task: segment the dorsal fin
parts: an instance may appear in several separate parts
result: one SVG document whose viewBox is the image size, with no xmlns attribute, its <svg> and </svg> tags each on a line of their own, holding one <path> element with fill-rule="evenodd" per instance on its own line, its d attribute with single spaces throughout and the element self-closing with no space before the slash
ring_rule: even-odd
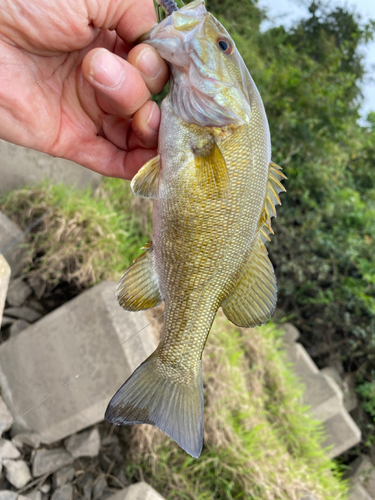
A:
<svg viewBox="0 0 375 500">
<path fill-rule="evenodd" d="M 140 197 L 145 198 L 151 198 L 156 199 L 159 197 L 160 179 L 161 172 L 160 159 L 160 155 L 157 155 L 146 163 L 138 172 L 133 178 L 131 182 L 131 188 L 134 194 Z"/>
<path fill-rule="evenodd" d="M 138 311 L 151 308 L 161 303 L 163 299 L 160 293 L 156 271 L 154 267 L 152 247 L 152 242 L 148 242 L 143 248 L 147 250 L 138 257 L 126 271 L 121 278 L 117 288 L 117 299 L 120 305 L 125 309 L 129 311 Z"/>
</svg>

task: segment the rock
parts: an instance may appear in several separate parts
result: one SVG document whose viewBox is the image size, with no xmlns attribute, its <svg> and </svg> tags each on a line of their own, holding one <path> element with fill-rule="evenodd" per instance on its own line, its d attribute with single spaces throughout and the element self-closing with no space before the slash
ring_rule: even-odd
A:
<svg viewBox="0 0 375 500">
<path fill-rule="evenodd" d="M 10 429 L 14 420 L 12 415 L 9 410 L 7 406 L 1 397 L 0 398 L 0 436 L 6 431 Z"/>
<path fill-rule="evenodd" d="M 0 318 L 2 326 L 4 321 L 2 321 L 4 306 L 6 298 L 8 287 L 9 280 L 11 273 L 11 269 L 9 265 L 4 256 L 0 253 Z M 0 248 L 1 246 L 1 234 L 0 236 Z M 1 247 L 0 250 L 1 252 Z"/>
<path fill-rule="evenodd" d="M 7 301 L 10 306 L 17 307 L 23 305 L 32 292 L 31 288 L 22 280 L 13 280 L 10 282 L 7 294 Z"/>
<path fill-rule="evenodd" d="M 24 433 L 19 433 L 12 437 L 12 442 L 18 449 L 22 449 L 25 446 L 27 446 L 34 449 L 38 448 L 41 442 L 41 436 L 36 433 L 26 432 Z"/>
<path fill-rule="evenodd" d="M 73 489 L 72 485 L 69 483 L 54 491 L 54 492 L 51 497 L 51 500 L 72 500 L 73 496 Z"/>
<path fill-rule="evenodd" d="M 39 488 L 39 489 L 43 494 L 47 494 L 49 493 L 51 489 L 51 485 L 50 481 L 46 480 Z"/>
<path fill-rule="evenodd" d="M 156 348 L 152 327 L 144 328 L 149 324 L 143 312 L 135 313 L 125 311 L 119 307 L 115 297 L 116 283 L 104 282 L 87 291 L 40 319 L 37 323 L 0 345 L 0 385 L 3 389 L 3 396 L 14 415 L 18 417 L 13 429 L 29 430 L 40 434 L 44 443 L 53 443 L 103 420 L 105 411 L 109 401 L 116 391 L 131 374 Z"/>
<path fill-rule="evenodd" d="M 99 454 L 100 446 L 100 437 L 98 429 L 95 428 L 90 431 L 82 432 L 82 433 L 73 435 L 66 439 L 64 443 L 67 450 L 72 454 L 74 458 L 83 457 L 94 457 Z"/>
<path fill-rule="evenodd" d="M 97 187 L 101 180 L 101 175 L 65 159 L 53 157 L 43 153 L 9 143 L 4 141 L 0 141 L 0 155 L 1 159 L 0 170 L 0 194 L 6 193 L 14 189 L 18 189 L 27 186 L 40 183 L 45 179 L 54 184 L 63 183 L 70 187 L 83 188 L 90 186 Z"/>
<path fill-rule="evenodd" d="M 336 457 L 359 442 L 361 438 L 361 432 L 343 405 L 343 394 L 340 388 L 334 379 L 324 373 L 320 372 L 304 348 L 300 344 L 296 343 L 288 346 L 286 350 L 286 354 L 289 361 L 293 362 L 293 370 L 298 376 L 305 387 L 303 398 L 303 404 L 310 406 L 310 413 L 317 419 L 321 420 L 324 424 L 325 434 L 327 437 L 323 444 L 323 447 L 332 447 L 328 453 L 331 458 Z"/>
<path fill-rule="evenodd" d="M 8 481 L 14 486 L 18 489 L 22 488 L 32 479 L 31 475 L 30 470 L 26 462 L 22 460 L 16 461 L 5 459 L 3 461 L 3 465 L 5 469 L 5 474 Z"/>
<path fill-rule="evenodd" d="M 9 490 L 0 490 L 0 500 L 17 500 L 18 495 L 16 492 Z"/>
<path fill-rule="evenodd" d="M 164 500 L 164 498 L 146 482 L 139 482 L 119 491 L 119 492 L 112 496 L 110 500 Z"/>
<path fill-rule="evenodd" d="M 375 467 L 368 456 L 364 455 L 360 455 L 350 464 L 348 469 L 345 473 L 344 478 L 346 479 L 350 479 L 352 484 L 357 484 L 362 486 L 370 496 L 371 498 L 375 498 Z"/>
<path fill-rule="evenodd" d="M 24 234 L 17 225 L 12 222 L 6 215 L 0 212 L 0 253 L 4 256 L 10 267 L 12 276 L 16 276 L 23 267 L 26 251 L 23 246 L 26 239 Z"/>
<path fill-rule="evenodd" d="M 300 334 L 299 330 L 292 324 L 287 322 L 282 324 L 278 325 L 278 328 L 284 330 L 283 341 L 286 344 L 291 344 L 295 343 L 298 338 L 299 338 Z"/>
<path fill-rule="evenodd" d="M 293 364 L 293 370 L 302 380 L 304 382 L 303 378 L 305 374 L 318 374 L 319 370 L 318 368 L 302 345 L 298 343 L 294 343 L 287 347 L 286 352 L 287 361 Z"/>
<path fill-rule="evenodd" d="M 29 307 L 25 306 L 20 306 L 22 307 L 12 307 L 6 308 L 4 312 L 8 316 L 13 317 L 18 319 L 22 319 L 29 322 L 30 323 L 32 323 L 40 319 L 41 315 L 40 313 Z"/>
<path fill-rule="evenodd" d="M 95 481 L 94 483 L 92 492 L 93 500 L 97 500 L 102 496 L 104 491 L 107 487 L 107 481 L 104 475 L 103 476 L 99 476 Z"/>
<path fill-rule="evenodd" d="M 358 484 L 353 486 L 349 489 L 348 495 L 349 493 L 348 500 L 373 500 L 374 497 L 370 496 L 366 491 L 361 485 Z"/>
<path fill-rule="evenodd" d="M 361 441 L 361 431 L 351 417 L 343 407 L 340 407 L 337 413 L 332 416 L 328 419 L 324 421 L 324 432 L 327 437 L 325 441 L 322 444 L 323 447 L 331 447 L 327 454 L 331 458 L 335 458 L 357 444 Z"/>
<path fill-rule="evenodd" d="M 335 381 L 340 388 L 343 393 L 343 403 L 345 408 L 349 412 L 355 409 L 357 405 L 358 399 L 355 392 L 354 388 L 354 384 L 351 379 L 350 374 L 345 375 L 345 380 L 341 377 L 339 373 L 334 367 L 329 366 L 322 369 L 321 372 Z"/>
<path fill-rule="evenodd" d="M 69 465 L 55 472 L 53 476 L 53 485 L 55 489 L 59 488 L 63 486 L 68 482 L 70 482 L 74 479 L 75 475 L 75 469 L 71 466 Z"/>
<path fill-rule="evenodd" d="M 10 326 L 10 336 L 14 336 L 16 335 L 23 330 L 28 327 L 30 323 L 27 322 L 21 319 L 17 320 Z"/>
<path fill-rule="evenodd" d="M 16 447 L 14 446 L 12 442 L 5 439 L 0 439 L 0 460 L 5 459 L 16 459 L 20 457 L 20 453 Z"/>
<path fill-rule="evenodd" d="M 1 328 L 3 328 L 12 324 L 16 321 L 18 321 L 14 318 L 13 318 L 3 315 L 2 319 L 1 320 Z"/>
<path fill-rule="evenodd" d="M 90 473 L 86 473 L 80 481 L 78 485 L 82 493 L 82 500 L 91 500 L 91 495 L 94 483 L 94 476 Z"/>
<path fill-rule="evenodd" d="M 62 448 L 56 448 L 51 450 L 43 449 L 37 450 L 33 458 L 32 465 L 32 473 L 34 477 L 38 477 L 45 474 L 50 474 L 56 471 L 65 466 L 73 463 L 74 459 L 71 454 Z"/>
<path fill-rule="evenodd" d="M 40 492 L 37 488 L 27 492 L 26 497 L 27 498 L 30 500 L 42 500 L 42 495 L 41 490 Z"/>
</svg>

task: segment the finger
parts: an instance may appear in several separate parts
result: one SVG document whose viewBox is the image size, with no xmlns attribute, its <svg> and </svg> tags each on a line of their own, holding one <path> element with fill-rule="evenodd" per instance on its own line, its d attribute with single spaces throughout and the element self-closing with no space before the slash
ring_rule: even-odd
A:
<svg viewBox="0 0 375 500">
<path fill-rule="evenodd" d="M 128 54 L 127 61 L 139 70 L 147 86 L 151 93 L 156 94 L 160 92 L 167 82 L 169 73 L 167 64 L 158 54 L 155 49 L 145 44 L 140 44 L 132 49 Z"/>
<path fill-rule="evenodd" d="M 128 152 L 118 148 L 108 140 L 100 136 L 96 136 L 91 139 L 79 144 L 74 148 L 72 147 L 69 153 L 69 159 L 83 166 L 99 173 L 105 176 L 121 178 L 131 180 L 138 171 L 143 165 L 157 154 L 156 149 L 150 149 L 138 148 L 132 151 Z"/>
<path fill-rule="evenodd" d="M 122 39 L 127 43 L 132 45 L 136 39 L 151 29 L 157 23 L 153 0 L 125 0 L 118 2 L 111 0 L 102 0 L 99 2 L 88 2 L 88 9 L 87 16 L 93 26 L 105 30 L 115 30 Z"/>
<path fill-rule="evenodd" d="M 149 100 L 145 105 L 140 108 L 134 115 L 131 130 L 128 139 L 128 147 L 130 151 L 139 147 L 150 149 L 156 148 L 158 143 L 158 133 L 161 115 L 160 110 L 156 103 Z"/>
<path fill-rule="evenodd" d="M 133 120 L 124 120 L 118 117 L 111 115 L 106 115 L 102 121 L 102 130 L 105 137 L 119 148 L 130 151 L 137 148 L 154 149 L 157 147 L 158 139 L 158 131 L 160 120 L 160 111 L 156 103 L 149 101 L 135 113 Z"/>
<path fill-rule="evenodd" d="M 103 110 L 108 113 L 114 114 L 123 118 L 129 118 L 146 102 L 150 99 L 151 95 L 142 77 L 137 69 L 126 61 L 115 55 L 103 48 L 91 50 L 85 57 L 82 64 L 82 71 L 84 76 L 94 88 L 98 98 L 98 102 Z"/>
</svg>

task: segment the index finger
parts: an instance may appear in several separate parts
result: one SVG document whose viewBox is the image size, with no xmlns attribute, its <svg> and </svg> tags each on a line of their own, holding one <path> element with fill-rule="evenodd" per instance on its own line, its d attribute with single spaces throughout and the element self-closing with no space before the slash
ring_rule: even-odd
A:
<svg viewBox="0 0 375 500">
<path fill-rule="evenodd" d="M 96 28 L 114 30 L 127 44 L 131 45 L 143 34 L 147 32 L 157 24 L 156 14 L 154 7 L 153 0 L 90 0 L 88 7 L 88 14 L 92 23 Z"/>
</svg>

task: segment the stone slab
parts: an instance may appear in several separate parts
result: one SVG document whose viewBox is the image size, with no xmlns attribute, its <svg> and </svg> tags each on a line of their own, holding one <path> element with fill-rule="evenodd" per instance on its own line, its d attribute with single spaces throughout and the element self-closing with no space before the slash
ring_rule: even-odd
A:
<svg viewBox="0 0 375 500">
<path fill-rule="evenodd" d="M 119 492 L 114 495 L 110 497 L 110 500 L 164 500 L 164 497 L 162 496 L 153 488 L 147 483 L 142 481 L 119 491 Z"/>
<path fill-rule="evenodd" d="M 0 140 L 0 155 L 1 159 L 0 168 L 0 195 L 13 190 L 40 183 L 45 179 L 54 184 L 61 183 L 74 187 L 80 188 L 84 188 L 91 184 L 94 188 L 100 183 L 101 175 L 65 159 L 58 158 L 39 152 Z"/>
<path fill-rule="evenodd" d="M 9 265 L 4 256 L 0 254 L 0 325 L 1 321 L 5 304 L 9 281 L 11 273 L 11 269 Z"/>
<path fill-rule="evenodd" d="M 357 444 L 361 441 L 361 431 L 343 406 L 340 411 L 328 419 L 324 421 L 324 432 L 327 437 L 321 446 L 326 447 L 330 445 L 331 449 L 327 451 L 330 458 L 335 458 Z"/>
<path fill-rule="evenodd" d="M 281 324 L 277 327 L 283 330 L 284 330 L 283 341 L 286 344 L 292 345 L 299 338 L 300 334 L 299 330 L 292 324 L 288 322 Z"/>
<path fill-rule="evenodd" d="M 321 374 L 322 373 L 334 380 L 339 387 L 343 394 L 343 402 L 344 406 L 349 413 L 356 408 L 358 400 L 355 390 L 354 385 L 352 378 L 350 374 L 346 374 L 344 380 L 340 375 L 336 368 L 331 366 L 327 366 L 321 370 Z"/>
<path fill-rule="evenodd" d="M 352 484 L 357 484 L 362 486 L 370 496 L 371 498 L 375 498 L 375 465 L 371 461 L 369 457 L 365 455 L 360 455 L 349 465 L 349 469 L 345 473 L 344 478 L 346 479 L 350 478 Z"/>
<path fill-rule="evenodd" d="M 303 381 L 303 376 L 306 374 L 316 374 L 320 372 L 318 368 L 305 349 L 301 344 L 297 343 L 293 343 L 287 347 L 286 352 L 287 361 L 293 364 L 293 370 Z"/>
<path fill-rule="evenodd" d="M 47 315 L 0 346 L 0 381 L 3 397 L 16 419 L 14 426 L 16 432 L 29 431 L 39 433 L 43 442 L 50 443 L 62 439 L 102 420 L 108 403 L 115 392 L 139 365 L 156 347 L 155 337 L 147 319 L 143 312 L 135 313 L 125 311 L 118 305 L 115 297 L 116 283 L 104 281 Z"/>
<path fill-rule="evenodd" d="M 303 396 L 303 403 L 310 406 L 312 415 L 319 420 L 324 421 L 338 412 L 342 407 L 342 394 L 324 374 L 319 373 L 315 374 L 306 374 L 301 378 L 305 388 Z"/>
<path fill-rule="evenodd" d="M 22 268 L 25 254 L 25 249 L 23 246 L 25 242 L 25 237 L 21 229 L 4 214 L 0 211 L 0 252 L 6 259 L 11 269 L 11 273 L 13 277 L 17 275 Z"/>
<path fill-rule="evenodd" d="M 373 500 L 374 497 L 371 497 L 362 486 L 357 484 L 357 485 L 352 486 L 349 490 L 348 495 L 349 493 L 348 500 Z"/>
</svg>

